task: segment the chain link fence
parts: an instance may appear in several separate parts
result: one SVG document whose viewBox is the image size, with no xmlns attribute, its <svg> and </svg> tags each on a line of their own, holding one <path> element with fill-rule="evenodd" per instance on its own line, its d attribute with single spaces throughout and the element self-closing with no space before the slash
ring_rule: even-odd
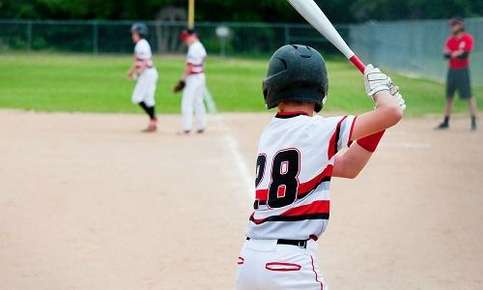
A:
<svg viewBox="0 0 483 290">
<path fill-rule="evenodd" d="M 408 75 L 421 76 L 439 81 L 445 80 L 446 62 L 442 56 L 442 47 L 449 33 L 447 20 L 431 20 L 429 21 L 373 22 L 355 25 L 340 25 L 336 28 L 364 60 Z M 0 53 L 11 50 L 41 50 L 88 53 L 132 53 L 133 47 L 129 33 L 132 21 L 39 21 L 17 20 L 0 20 Z M 292 43 L 302 43 L 314 46 L 325 53 L 336 53 L 335 49 L 309 25 L 295 24 L 239 23 L 235 22 L 219 23 L 205 23 L 197 23 L 197 29 L 208 51 L 212 54 L 218 53 L 230 56 L 247 56 L 268 55 L 283 44 Z M 177 37 L 179 32 L 186 27 L 184 22 L 157 22 L 146 22 L 150 30 L 149 40 L 155 53 L 182 53 L 184 49 Z M 475 36 L 475 50 L 471 57 L 472 61 L 472 75 L 474 84 L 483 86 L 483 18 L 467 19 L 467 30 Z M 220 38 L 216 31 L 223 26 L 229 33 L 227 38 Z"/>
<path fill-rule="evenodd" d="M 438 81 L 444 81 L 447 69 L 447 61 L 443 57 L 443 46 L 450 32 L 447 21 L 443 20 L 420 21 L 376 22 L 350 26 L 350 36 L 349 40 L 353 48 L 364 60 L 405 74 L 432 79 Z M 467 31 L 475 37 L 475 49 L 471 56 L 472 81 L 475 85 L 483 86 L 483 18 L 475 18 L 465 20 Z"/>
<path fill-rule="evenodd" d="M 0 51 L 13 50 L 46 50 L 68 52 L 95 53 L 131 53 L 133 48 L 129 32 L 132 21 L 36 21 L 0 20 Z M 266 55 L 272 52 L 283 44 L 300 42 L 312 45 L 320 49 L 333 51 L 332 46 L 314 30 L 309 25 L 287 24 L 243 23 L 230 22 L 228 23 L 198 23 L 196 28 L 201 37 L 204 44 L 211 53 L 219 53 L 233 56 L 246 55 Z M 184 22 L 146 22 L 150 30 L 149 40 L 155 53 L 177 53 L 183 50 L 177 35 L 187 26 Z M 229 35 L 225 38 L 220 38 L 217 34 L 217 30 L 221 27 L 228 29 Z M 340 30 L 347 35 L 348 31 L 346 26 L 340 26 Z"/>
</svg>

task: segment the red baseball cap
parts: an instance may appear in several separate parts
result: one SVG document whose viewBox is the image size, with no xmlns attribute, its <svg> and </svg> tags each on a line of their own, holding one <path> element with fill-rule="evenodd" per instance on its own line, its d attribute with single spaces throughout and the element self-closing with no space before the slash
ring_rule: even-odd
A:
<svg viewBox="0 0 483 290">
<path fill-rule="evenodd" d="M 186 29 L 184 30 L 180 33 L 179 37 L 181 41 L 184 41 L 191 36 L 196 36 L 196 34 L 194 30 L 190 29 Z"/>
</svg>

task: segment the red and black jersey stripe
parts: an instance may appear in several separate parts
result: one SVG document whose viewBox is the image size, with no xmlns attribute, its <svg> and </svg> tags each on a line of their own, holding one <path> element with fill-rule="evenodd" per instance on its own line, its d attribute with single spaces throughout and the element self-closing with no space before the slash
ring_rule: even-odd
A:
<svg viewBox="0 0 483 290">
<path fill-rule="evenodd" d="M 190 63 L 188 62 L 187 64 L 188 70 L 190 74 L 199 74 L 204 73 L 204 64 L 196 64 Z M 196 71 L 195 69 L 196 67 Z"/>
<path fill-rule="evenodd" d="M 348 116 L 344 116 L 338 123 L 336 127 L 336 129 L 334 133 L 331 137 L 329 143 L 328 154 L 328 158 L 329 160 L 333 158 L 332 157 L 336 155 L 338 151 L 338 145 L 340 137 L 341 126 L 344 121 L 347 117 Z"/>
<path fill-rule="evenodd" d="M 318 187 L 321 183 L 330 181 L 331 179 L 333 167 L 332 165 L 328 165 L 320 174 L 308 181 L 304 183 L 299 184 L 298 189 L 297 200 L 301 199 L 307 196 L 311 192 Z M 257 205 L 265 205 L 267 202 L 269 190 L 267 189 L 256 190 L 256 198 L 255 205 L 256 203 L 255 210 L 257 207 Z"/>
<path fill-rule="evenodd" d="M 322 200 L 320 201 L 315 201 L 307 205 L 304 205 L 290 209 L 280 215 L 276 216 L 272 216 L 262 219 L 255 219 L 254 212 L 250 217 L 250 221 L 258 225 L 266 222 L 285 221 L 298 221 L 314 219 L 320 219 L 325 220 L 329 219 L 330 211 L 330 200 Z"/>
</svg>

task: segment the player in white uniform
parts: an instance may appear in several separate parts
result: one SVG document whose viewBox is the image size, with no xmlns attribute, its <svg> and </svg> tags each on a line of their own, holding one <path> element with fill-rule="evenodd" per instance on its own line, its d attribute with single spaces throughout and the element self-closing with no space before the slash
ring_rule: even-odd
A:
<svg viewBox="0 0 483 290">
<path fill-rule="evenodd" d="M 321 55 L 314 48 L 298 45 L 288 45 L 281 48 L 272 56 L 264 86 L 265 101 L 269 109 L 277 107 L 279 111 L 262 133 L 259 141 L 255 183 L 256 187 L 254 211 L 250 217 L 246 241 L 239 257 L 236 284 L 237 290 L 326 290 L 327 286 L 320 274 L 316 254 L 317 240 L 327 227 L 330 210 L 329 185 L 332 177 L 355 178 L 364 167 L 375 150 L 384 130 L 398 123 L 402 117 L 405 105 L 398 89 L 387 76 L 378 69 L 368 66 L 364 75 L 367 94 L 373 98 L 376 106 L 374 110 L 358 116 L 322 117 L 316 114 L 321 110 L 328 91 L 328 81 L 325 63 Z"/>
<path fill-rule="evenodd" d="M 183 89 L 183 92 L 181 105 L 182 117 L 182 132 L 185 134 L 189 134 L 192 130 L 193 124 L 193 111 L 195 116 L 195 127 L 197 133 L 203 133 L 206 128 L 206 109 L 203 101 L 204 99 L 206 85 L 204 65 L 207 53 L 203 45 L 200 41 L 196 33 L 192 30 L 185 30 L 180 35 L 180 40 L 188 46 L 188 50 L 186 60 L 186 67 L 181 79 L 175 91 Z"/>
<path fill-rule="evenodd" d="M 131 30 L 132 39 L 135 44 L 133 64 L 132 65 L 128 72 L 128 78 L 137 80 L 132 96 L 132 102 L 139 105 L 146 113 L 149 117 L 149 125 L 143 132 L 155 132 L 157 128 L 157 120 L 155 110 L 155 94 L 158 77 L 158 73 L 153 64 L 151 47 L 145 38 L 148 34 L 148 27 L 143 23 L 136 23 L 132 25 Z"/>
</svg>

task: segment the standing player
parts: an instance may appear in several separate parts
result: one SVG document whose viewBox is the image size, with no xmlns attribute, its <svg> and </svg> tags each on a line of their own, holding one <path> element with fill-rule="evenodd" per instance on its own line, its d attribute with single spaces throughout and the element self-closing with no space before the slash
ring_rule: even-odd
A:
<svg viewBox="0 0 483 290">
<path fill-rule="evenodd" d="M 317 240 L 327 227 L 330 208 L 329 185 L 332 177 L 355 178 L 367 163 L 375 150 L 385 130 L 395 125 L 401 120 L 405 106 L 404 101 L 390 78 L 374 67 L 368 66 L 364 75 L 366 92 L 375 101 L 375 110 L 358 116 L 324 117 L 315 114 L 321 110 L 328 92 L 327 71 L 323 57 L 314 48 L 298 45 L 287 45 L 276 51 L 270 61 L 267 77 L 264 82 L 264 96 L 268 109 L 278 107 L 278 112 L 262 133 L 259 141 L 257 162 L 255 210 L 250 217 L 247 238 L 238 260 L 237 290 L 304 290 L 327 289 L 319 272 L 315 250 Z"/>
<path fill-rule="evenodd" d="M 446 101 L 445 114 L 444 121 L 435 129 L 445 129 L 449 128 L 450 117 L 453 105 L 454 94 L 457 91 L 461 99 L 468 101 L 470 114 L 471 114 L 471 130 L 477 130 L 477 123 L 476 118 L 477 110 L 476 99 L 472 96 L 471 87 L 469 65 L 470 63 L 469 56 L 473 49 L 473 38 L 470 34 L 465 32 L 464 20 L 460 18 L 455 18 L 450 21 L 450 24 L 452 35 L 447 40 L 444 49 L 444 55 L 449 61 L 449 67 L 447 76 Z"/>
<path fill-rule="evenodd" d="M 206 128 L 206 110 L 203 102 L 205 91 L 206 83 L 205 79 L 204 64 L 207 54 L 203 45 L 200 41 L 196 33 L 193 30 L 189 29 L 180 33 L 180 40 L 188 46 L 188 51 L 186 61 L 186 67 L 181 79 L 176 86 L 174 90 L 176 92 L 183 91 L 181 106 L 182 116 L 182 133 L 187 134 L 191 132 L 193 124 L 193 112 L 194 110 L 196 125 L 196 132 L 202 134 Z"/>
<path fill-rule="evenodd" d="M 132 102 L 139 105 L 146 113 L 149 117 L 149 123 L 147 128 L 142 131 L 145 132 L 155 132 L 157 129 L 157 120 L 155 110 L 155 97 L 156 85 L 158 78 L 158 73 L 153 65 L 151 48 L 146 38 L 148 34 L 148 27 L 143 23 L 134 23 L 131 28 L 131 32 L 132 40 L 135 44 L 133 63 L 128 72 L 128 77 L 131 79 L 138 79 L 132 95 Z"/>
</svg>

